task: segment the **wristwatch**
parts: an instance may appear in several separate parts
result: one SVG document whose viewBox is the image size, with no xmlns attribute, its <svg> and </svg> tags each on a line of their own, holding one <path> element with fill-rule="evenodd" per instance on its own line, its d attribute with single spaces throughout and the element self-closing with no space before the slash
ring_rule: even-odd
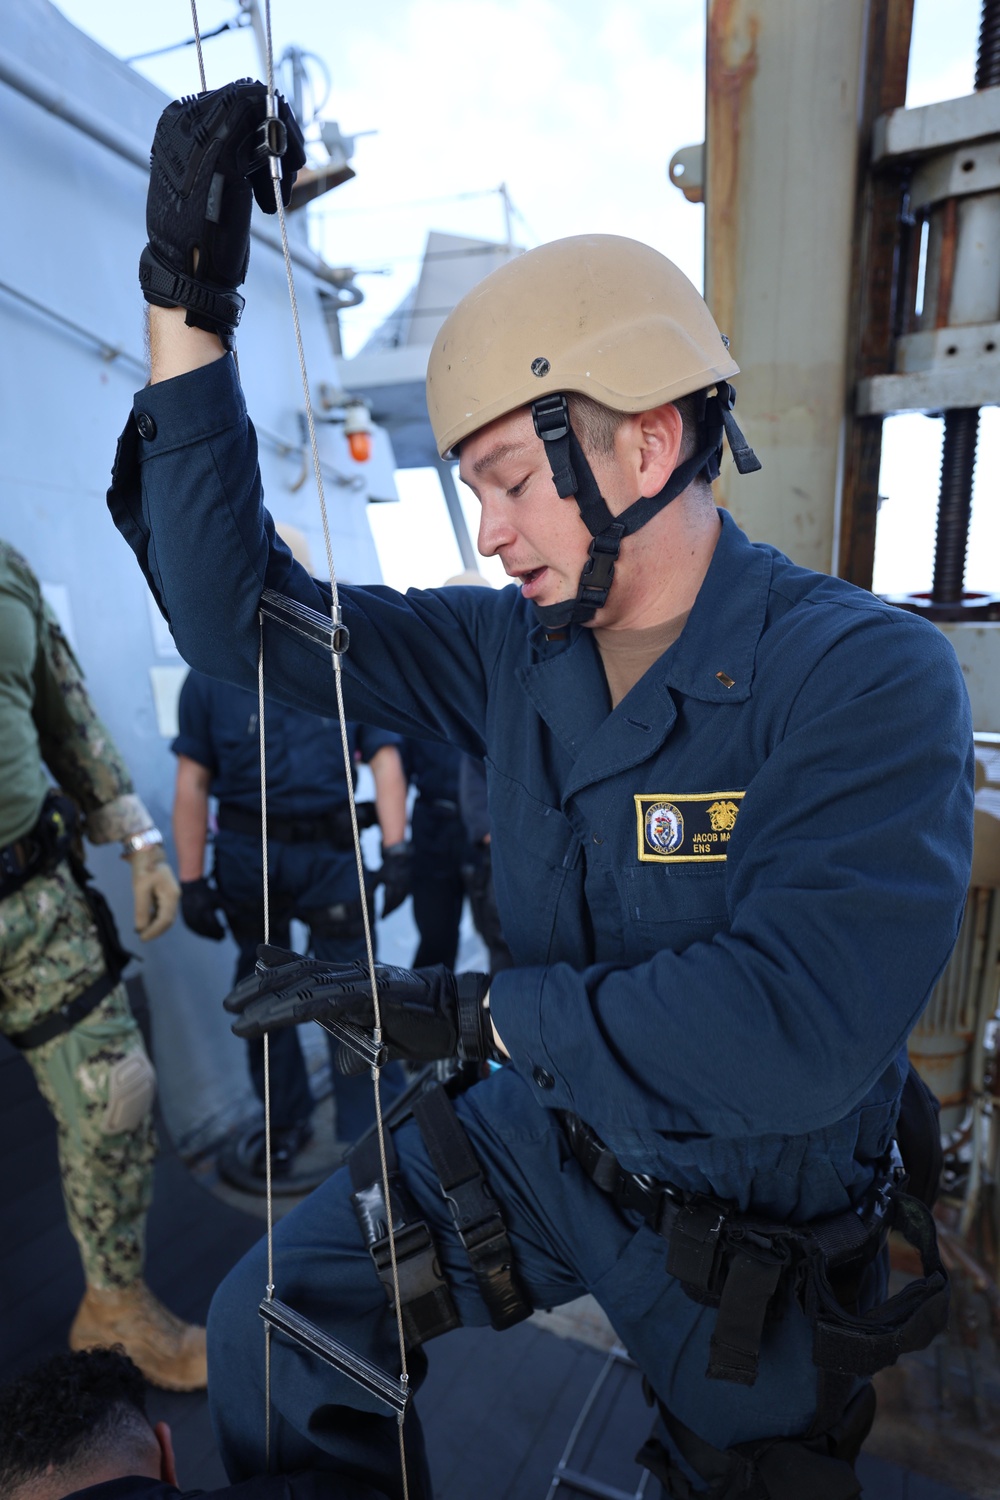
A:
<svg viewBox="0 0 1000 1500">
<path fill-rule="evenodd" d="M 163 843 L 163 837 L 158 828 L 152 827 L 141 832 L 133 834 L 122 840 L 122 858 L 126 859 L 131 855 L 147 848 L 154 847 Z"/>
</svg>

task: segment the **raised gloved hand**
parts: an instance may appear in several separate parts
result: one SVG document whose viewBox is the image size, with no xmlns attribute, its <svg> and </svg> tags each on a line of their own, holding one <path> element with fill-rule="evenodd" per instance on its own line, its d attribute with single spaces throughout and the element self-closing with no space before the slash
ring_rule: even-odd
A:
<svg viewBox="0 0 1000 1500">
<path fill-rule="evenodd" d="M 477 973 L 455 974 L 442 967 L 412 970 L 376 963 L 375 975 L 380 1007 L 382 1036 L 390 1058 L 426 1061 L 457 1057 L 467 1062 L 500 1057 L 494 1046 L 488 1007 L 489 976 Z M 256 971 L 238 984 L 223 1003 L 225 1008 L 238 1017 L 231 1028 L 236 1035 L 252 1040 L 272 1030 L 310 1020 L 351 1022 L 367 1030 L 375 1026 L 371 982 L 366 963 L 332 964 L 265 945 L 258 946 Z"/>
<path fill-rule="evenodd" d="M 199 935 L 215 941 L 221 941 L 225 936 L 225 930 L 216 913 L 220 905 L 219 893 L 205 876 L 194 880 L 182 881 L 180 886 L 182 919 L 188 928 Z"/>
<path fill-rule="evenodd" d="M 221 88 L 173 102 L 163 111 L 154 136 L 146 213 L 148 242 L 140 257 L 139 278 L 145 300 L 162 307 L 185 306 L 187 324 L 215 332 L 230 349 L 245 301 L 235 289 L 245 281 L 249 258 L 249 235 L 253 197 L 265 213 L 276 212 L 268 142 L 281 158 L 281 194 L 287 207 L 298 169 L 306 163 L 302 134 L 288 104 L 278 95 L 278 119 L 268 120 L 265 85 L 245 78 Z"/>
<path fill-rule="evenodd" d="M 173 924 L 180 895 L 180 887 L 166 859 L 161 845 L 157 844 L 129 853 L 126 858 L 131 870 L 136 932 L 144 943 L 164 933 Z"/>
<path fill-rule="evenodd" d="M 395 844 L 382 846 L 382 865 L 376 876 L 376 883 L 384 886 L 382 916 L 387 916 L 404 903 L 412 888 L 412 847 L 409 842 L 401 841 Z"/>
</svg>

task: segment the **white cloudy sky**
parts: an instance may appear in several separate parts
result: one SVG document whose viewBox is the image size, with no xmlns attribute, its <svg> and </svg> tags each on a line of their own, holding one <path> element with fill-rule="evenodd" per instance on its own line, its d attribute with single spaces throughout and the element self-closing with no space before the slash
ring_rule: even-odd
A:
<svg viewBox="0 0 1000 1500">
<path fill-rule="evenodd" d="M 272 0 L 275 56 L 293 43 L 322 57 L 333 79 L 325 114 L 346 132 L 378 131 L 357 141 L 356 179 L 320 201 L 313 228 L 316 245 L 329 261 L 373 273 L 361 277 L 367 301 L 343 318 L 346 351 L 353 353 L 414 281 L 429 228 L 502 240 L 505 222 L 497 186 L 505 181 L 515 208 L 514 239 L 523 246 L 584 230 L 624 233 L 657 245 L 701 283 L 703 214 L 666 182 L 666 165 L 676 148 L 703 139 L 704 7 L 700 0 L 383 0 L 347 5 L 328 0 Z M 881 512 L 875 586 L 882 592 L 930 586 L 941 424 L 912 416 L 887 423 L 881 490 L 888 498 Z M 435 478 L 417 472 L 400 477 L 401 507 L 373 508 L 373 524 L 386 580 L 399 585 L 437 583 L 460 566 Z M 922 104 L 972 90 L 980 0 L 917 0 L 908 104 Z M 57 0 L 66 17 L 124 58 L 182 40 L 192 34 L 190 0 Z M 1000 472 L 1000 412 L 984 412 L 967 588 L 1000 589 L 1000 509 L 995 502 Z M 249 29 L 205 42 L 208 86 L 261 69 Z M 189 93 L 199 86 L 194 48 L 136 64 L 170 94 Z M 199 0 L 199 22 L 205 32 L 237 14 L 238 0 Z"/>
</svg>

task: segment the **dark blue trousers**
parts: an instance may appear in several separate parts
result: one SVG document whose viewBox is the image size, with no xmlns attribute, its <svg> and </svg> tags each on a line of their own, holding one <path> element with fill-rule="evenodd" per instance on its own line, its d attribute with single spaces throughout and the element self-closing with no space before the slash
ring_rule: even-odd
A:
<svg viewBox="0 0 1000 1500">
<path fill-rule="evenodd" d="M 794 1302 L 766 1330 L 759 1378 L 752 1388 L 704 1378 L 715 1312 L 693 1302 L 665 1269 L 666 1243 L 644 1224 L 627 1218 L 581 1173 L 552 1114 L 540 1108 L 512 1068 L 504 1068 L 460 1097 L 456 1105 L 492 1189 L 503 1208 L 519 1273 L 536 1308 L 554 1307 L 590 1291 L 605 1309 L 617 1333 L 668 1408 L 717 1448 L 760 1437 L 799 1434 L 811 1423 L 816 1401 L 816 1372 L 811 1360 L 811 1328 Z M 274 1233 L 274 1294 L 394 1376 L 400 1370 L 396 1326 L 352 1210 L 350 1176 L 343 1168 L 277 1224 Z M 402 1500 L 396 1418 L 346 1377 L 276 1334 L 271 1337 L 272 1461 L 280 1472 L 312 1466 L 367 1479 L 393 1500 Z M 217 1439 L 231 1481 L 264 1471 L 265 1392 L 264 1326 L 256 1310 L 267 1285 L 266 1245 L 262 1242 L 230 1273 L 215 1295 L 209 1318 L 209 1391 Z M 488 1316 L 415 1123 L 409 1122 L 393 1133 L 401 1169 L 431 1228 L 464 1325 L 485 1326 Z M 432 1496 L 419 1420 L 413 1409 L 405 1419 L 410 1497 L 425 1500 Z M 418 1387 L 435 1345 L 409 1354 L 411 1386 Z"/>
<path fill-rule="evenodd" d="M 359 899 L 354 856 L 318 843 L 284 844 L 276 841 L 269 844 L 269 937 L 274 946 L 290 947 L 290 922 L 294 917 L 309 924 L 310 914 L 326 906 Z M 220 832 L 216 840 L 214 874 L 239 951 L 234 983 L 253 972 L 257 945 L 263 940 L 262 859 L 260 844 L 247 835 Z M 309 1119 L 315 1104 L 296 1027 L 273 1032 L 269 1044 L 271 1123 L 276 1130 L 295 1126 Z M 366 1073 L 346 1078 L 333 1065 L 339 1044 L 327 1034 L 338 1138 L 353 1142 L 374 1120 L 372 1085 Z M 308 952 L 316 958 L 343 963 L 367 960 L 364 936 L 324 936 L 310 929 Z M 249 1070 L 256 1094 L 264 1101 L 264 1041 L 247 1042 Z M 400 1065 L 395 1062 L 383 1070 L 383 1100 L 386 1105 L 406 1085 Z"/>
<path fill-rule="evenodd" d="M 421 939 L 412 965 L 417 968 L 442 964 L 450 968 L 455 966 L 465 893 L 462 869 L 467 846 L 465 828 L 458 810 L 439 808 L 419 796 L 412 805 L 411 830 L 414 876 L 412 897 L 414 919 Z"/>
</svg>

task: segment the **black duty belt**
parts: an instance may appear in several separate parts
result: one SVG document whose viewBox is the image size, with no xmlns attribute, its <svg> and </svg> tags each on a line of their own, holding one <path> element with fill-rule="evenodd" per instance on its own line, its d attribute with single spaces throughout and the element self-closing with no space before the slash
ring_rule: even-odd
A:
<svg viewBox="0 0 1000 1500">
<path fill-rule="evenodd" d="M 34 827 L 20 838 L 0 847 L 0 900 L 14 893 L 35 875 L 52 870 L 67 853 L 72 845 L 78 819 L 77 809 L 71 798 L 53 789 L 46 795 Z"/>
<path fill-rule="evenodd" d="M 327 843 L 345 851 L 353 848 L 353 831 L 349 806 L 345 805 L 331 812 L 288 818 L 268 814 L 267 829 L 269 839 L 289 843 Z M 261 813 L 231 804 L 219 804 L 217 821 L 219 830 L 262 839 Z M 368 801 L 355 804 L 359 830 L 373 826 L 377 820 L 376 803 Z"/>
<path fill-rule="evenodd" d="M 895 1361 L 901 1353 L 925 1347 L 947 1321 L 948 1284 L 937 1250 L 933 1219 L 927 1206 L 901 1191 L 899 1168 L 889 1167 L 878 1175 L 861 1209 L 795 1226 L 739 1213 L 734 1206 L 707 1194 L 691 1193 L 648 1176 L 626 1172 L 592 1129 L 576 1115 L 561 1111 L 559 1117 L 572 1152 L 588 1177 L 620 1207 L 638 1213 L 668 1244 L 666 1267 L 693 1300 L 719 1309 L 710 1344 L 707 1376 L 747 1385 L 755 1384 L 765 1320 L 776 1315 L 774 1301 L 781 1282 L 793 1285 L 814 1327 L 813 1360 L 819 1368 L 866 1377 Z M 864 1270 L 883 1246 L 892 1228 L 919 1250 L 924 1274 L 870 1313 L 850 1312 Z"/>
<path fill-rule="evenodd" d="M 63 1004 L 35 1025 L 19 1033 L 8 1035 L 7 1040 L 20 1050 L 30 1051 L 71 1030 L 90 1014 L 113 990 L 118 978 L 106 972 L 72 1000 Z"/>
</svg>

